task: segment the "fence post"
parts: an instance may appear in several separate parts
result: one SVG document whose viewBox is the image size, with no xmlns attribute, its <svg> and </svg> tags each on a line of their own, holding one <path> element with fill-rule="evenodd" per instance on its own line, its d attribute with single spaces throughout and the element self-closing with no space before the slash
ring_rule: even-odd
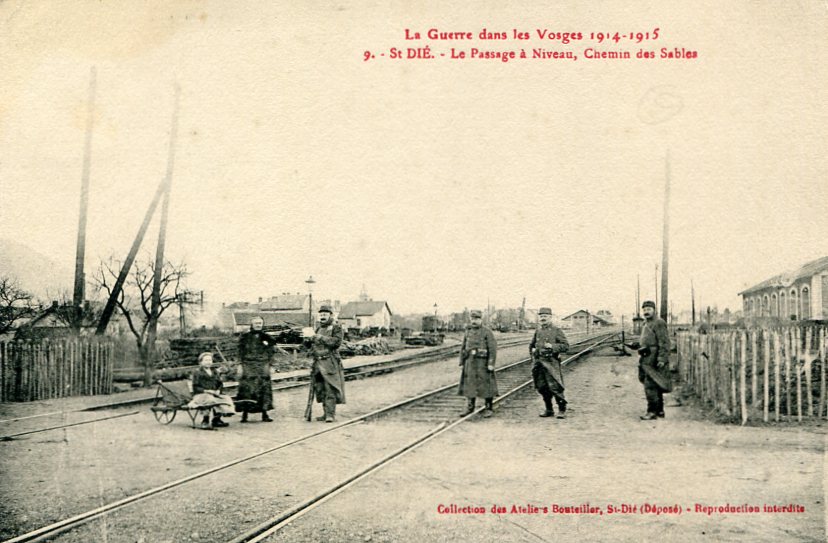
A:
<svg viewBox="0 0 828 543">
<path fill-rule="evenodd" d="M 758 405 L 758 386 L 757 377 L 758 355 L 758 342 L 757 331 L 753 330 L 750 334 L 751 338 L 752 372 L 751 377 L 751 403 L 754 410 Z"/>
<path fill-rule="evenodd" d="M 780 417 L 780 405 L 782 400 L 782 396 L 780 392 L 781 388 L 781 370 L 780 365 L 782 361 L 781 349 L 779 332 L 777 329 L 774 333 L 774 361 L 775 383 L 774 389 L 775 403 L 775 421 L 779 423 Z"/>
<path fill-rule="evenodd" d="M 730 374 L 731 378 L 730 382 L 731 390 L 731 399 L 732 413 L 734 417 L 736 416 L 738 403 L 737 396 L 737 386 L 736 381 L 737 377 L 736 372 L 736 360 L 737 356 L 736 345 L 736 335 L 732 332 L 728 334 L 728 339 L 730 350 Z"/>
<path fill-rule="evenodd" d="M 0 402 L 3 402 L 7 401 L 6 396 L 6 342 L 0 342 Z"/>
<path fill-rule="evenodd" d="M 770 360 L 770 340 L 768 330 L 764 329 L 762 334 L 763 344 L 764 368 L 763 383 L 763 418 L 764 422 L 769 422 L 769 382 Z"/>
<path fill-rule="evenodd" d="M 747 353 L 747 333 L 743 331 L 740 335 L 739 339 L 741 344 L 740 369 L 739 373 L 740 403 L 741 417 L 742 425 L 746 424 L 748 418 L 746 396 L 746 375 Z"/>
<path fill-rule="evenodd" d="M 813 417 L 813 402 L 812 379 L 811 371 L 813 358 L 812 353 L 813 328 L 809 326 L 806 330 L 805 335 L 804 357 L 806 384 L 806 396 L 807 414 L 809 417 Z"/>
<path fill-rule="evenodd" d="M 791 382 L 790 374 L 791 372 L 791 351 L 792 345 L 791 330 L 785 328 L 784 333 L 785 367 L 785 384 L 786 406 L 786 414 L 789 418 L 792 414 L 791 403 L 792 403 Z"/>
<path fill-rule="evenodd" d="M 802 422 L 802 401 L 801 378 L 800 351 L 801 353 L 801 335 L 800 328 L 796 327 L 793 331 L 794 347 L 792 350 L 792 355 L 794 358 L 794 368 L 796 372 L 796 390 L 797 412 L 797 418 L 798 422 Z"/>
<path fill-rule="evenodd" d="M 819 344 L 820 354 L 820 372 L 821 376 L 820 393 L 819 414 L 820 418 L 825 413 L 824 411 L 826 396 L 826 328 L 820 328 L 820 340 Z"/>
</svg>

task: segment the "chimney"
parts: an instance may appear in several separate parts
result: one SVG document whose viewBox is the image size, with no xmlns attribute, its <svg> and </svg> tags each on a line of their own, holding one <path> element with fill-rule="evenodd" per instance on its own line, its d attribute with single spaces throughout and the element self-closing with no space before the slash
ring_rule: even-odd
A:
<svg viewBox="0 0 828 543">
<path fill-rule="evenodd" d="M 258 303 L 262 303 L 263 299 L 264 298 L 260 297 L 258 299 Z"/>
</svg>

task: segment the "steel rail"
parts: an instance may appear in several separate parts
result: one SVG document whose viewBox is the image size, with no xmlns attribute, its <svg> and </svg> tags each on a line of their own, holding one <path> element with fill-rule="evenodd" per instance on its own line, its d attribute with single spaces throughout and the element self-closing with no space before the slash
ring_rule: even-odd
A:
<svg viewBox="0 0 828 543">
<path fill-rule="evenodd" d="M 375 369 L 345 374 L 346 380 L 350 377 L 366 376 L 378 373 L 428 362 L 433 358 L 438 359 L 456 354 L 453 350 L 459 350 L 460 345 L 446 347 L 441 350 L 435 350 L 417 353 L 398 359 L 372 364 L 365 364 L 365 366 L 377 365 Z M 154 402 L 156 395 L 134 399 L 91 406 L 72 410 L 58 411 L 0 420 L 0 424 L 45 417 L 126 407 Z M 300 377 L 280 378 L 278 375 L 272 379 L 274 391 L 285 390 L 308 385 L 309 379 L 304 376 Z M 515 347 L 527 342 L 528 340 L 523 339 L 502 345 L 503 348 Z M 233 383 L 224 388 L 231 390 L 238 387 L 238 383 Z M 286 382 L 286 386 L 277 386 L 281 382 Z M 403 364 L 394 364 L 402 360 Z"/>
<path fill-rule="evenodd" d="M 408 453 L 422 446 L 446 432 L 476 416 L 483 411 L 484 407 L 480 407 L 473 412 L 449 424 L 443 423 L 421 436 L 367 466 L 323 491 L 256 526 L 255 526 L 227 543 L 259 543 L 285 526 L 336 496 L 366 477 L 399 459 Z M 572 361 L 593 350 L 596 346 L 606 342 L 610 338 L 605 337 L 561 363 L 565 365 Z M 533 382 L 530 380 L 513 388 L 495 399 L 493 403 L 500 403 Z M 526 360 L 501 368 L 505 369 L 527 362 Z"/>
<path fill-rule="evenodd" d="M 44 428 L 0 436 L 0 441 L 10 441 L 17 437 L 27 435 L 53 430 L 94 423 L 111 419 L 135 415 L 139 413 L 139 411 L 135 411 L 133 412 L 125 413 L 92 419 L 78 422 Z"/>
<path fill-rule="evenodd" d="M 407 405 L 456 387 L 458 383 L 456 382 L 431 391 L 406 399 L 394 403 L 346 421 L 341 422 L 249 455 L 241 457 L 136 494 L 42 527 L 7 540 L 2 543 L 25 543 L 46 541 L 95 519 L 139 501 L 185 484 L 192 481 L 310 439 L 360 423 Z M 596 345 L 614 336 L 616 332 L 584 339 L 572 345 L 577 345 L 601 337 L 597 343 L 563 362 L 566 363 L 591 349 Z M 532 358 L 527 358 L 497 369 L 496 371 L 503 371 L 527 362 Z M 471 414 L 459 420 L 465 420 L 481 412 L 483 408 L 479 408 Z M 497 398 L 494 403 L 500 403 Z"/>
</svg>

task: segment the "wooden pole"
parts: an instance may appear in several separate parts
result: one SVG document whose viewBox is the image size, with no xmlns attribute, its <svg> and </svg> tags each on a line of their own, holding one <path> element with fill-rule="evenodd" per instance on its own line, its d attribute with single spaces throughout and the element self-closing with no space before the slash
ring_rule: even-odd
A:
<svg viewBox="0 0 828 543">
<path fill-rule="evenodd" d="M 802 422 L 802 410 L 801 369 L 800 362 L 801 340 L 801 334 L 800 329 L 798 326 L 793 332 L 794 347 L 792 349 L 793 363 L 796 374 L 796 390 L 797 412 L 797 418 L 798 422 Z"/>
<path fill-rule="evenodd" d="M 746 424 L 748 418 L 746 396 L 746 376 L 747 354 L 747 332 L 742 332 L 739 339 L 741 344 L 740 369 L 740 382 L 739 386 L 740 390 L 740 404 L 742 425 Z"/>
<path fill-rule="evenodd" d="M 158 240 L 156 250 L 150 316 L 147 339 L 147 351 L 149 360 L 144 361 L 148 364 L 145 368 L 145 385 L 149 385 L 151 380 L 151 368 L 157 357 L 155 345 L 157 333 L 157 323 L 160 312 L 160 294 L 164 263 L 164 258 L 170 194 L 175 156 L 175 147 L 177 135 L 180 88 L 176 85 L 175 90 L 173 115 L 165 181 L 166 186 L 163 197 Z"/>
<path fill-rule="evenodd" d="M 94 122 L 94 105 L 96 82 L 96 69 L 93 65 L 90 74 L 90 82 L 88 102 L 88 111 L 82 173 L 81 197 L 77 238 L 73 302 L 72 327 L 77 333 L 81 325 L 81 309 L 84 299 L 85 281 L 84 268 L 87 215 L 91 154 L 92 134 Z"/>
<path fill-rule="evenodd" d="M 670 192 L 670 159 L 668 150 L 666 155 L 665 166 L 665 187 L 663 207 L 663 235 L 662 258 L 661 293 L 660 314 L 660 318 L 666 322 L 668 321 L 668 273 L 669 251 L 669 214 Z"/>
<path fill-rule="evenodd" d="M 819 414 L 820 418 L 825 413 L 824 409 L 826 404 L 826 328 L 820 328 L 820 340 L 819 344 L 820 354 L 820 393 Z"/>
<path fill-rule="evenodd" d="M 751 403 L 753 408 L 758 408 L 758 383 L 757 379 L 758 375 L 758 342 L 757 331 L 753 330 L 750 335 L 751 339 L 752 370 L 751 381 Z"/>
<path fill-rule="evenodd" d="M 781 352 L 780 339 L 778 330 L 773 332 L 774 352 L 774 376 L 775 416 L 775 420 L 777 423 L 780 419 L 780 405 L 782 400 L 782 396 L 780 391 L 781 387 L 781 374 L 780 376 Z"/>
<path fill-rule="evenodd" d="M 105 332 L 113 313 L 122 288 L 140 247 L 149 224 L 157 206 L 166 188 L 166 181 L 164 178 L 160 183 L 146 212 L 142 223 L 127 257 L 122 266 L 111 293 L 105 306 L 96 330 L 96 335 L 103 335 Z"/>
<path fill-rule="evenodd" d="M 812 364 L 812 328 L 806 328 L 804 353 L 805 365 L 804 367 L 806 380 L 806 398 L 807 414 L 809 417 L 813 417 L 813 403 L 812 380 L 811 370 Z"/>
<path fill-rule="evenodd" d="M 770 343 L 769 330 L 765 329 L 762 334 L 763 338 L 764 371 L 763 380 L 763 418 L 764 422 L 769 422 L 769 382 L 770 360 Z"/>
<path fill-rule="evenodd" d="M 786 405 L 786 415 L 790 417 L 792 414 L 791 404 L 792 402 L 790 381 L 791 363 L 791 352 L 792 342 L 790 330 L 786 329 L 784 332 L 785 365 L 785 383 Z"/>
<path fill-rule="evenodd" d="M 731 400 L 732 412 L 735 417 L 737 409 L 737 402 L 736 367 L 735 368 L 736 360 L 736 338 L 735 334 L 731 333 L 727 335 L 730 348 L 730 360 L 729 362 L 730 370 Z"/>
</svg>

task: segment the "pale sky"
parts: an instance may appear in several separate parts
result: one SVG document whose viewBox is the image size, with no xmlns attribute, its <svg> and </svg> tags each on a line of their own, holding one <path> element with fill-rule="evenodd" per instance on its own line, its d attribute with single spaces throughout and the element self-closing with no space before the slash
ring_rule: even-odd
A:
<svg viewBox="0 0 828 543">
<path fill-rule="evenodd" d="M 686 2 L 560 2 L 536 8 L 537 2 L 475 3 L 450 10 L 438 2 L 321 2 L 299 9 L 290 2 L 27 2 L 8 0 L 0 3 L 0 237 L 15 239 L 73 268 L 90 67 L 97 69 L 86 272 L 100 257 L 125 255 L 166 166 L 175 81 L 182 90 L 167 247 L 169 257 L 186 260 L 193 273 L 189 283 L 213 301 L 250 300 L 287 291 L 304 293 L 309 273 L 317 280 L 315 296 L 353 300 L 364 285 L 375 299 L 386 299 L 396 313 L 485 307 L 488 298 L 499 307 L 551 305 L 558 314 L 581 308 L 633 312 L 636 275 L 641 274 L 642 298 L 652 298 L 654 264 L 660 263 L 662 206 L 666 156 L 669 151 L 672 185 L 670 287 L 676 311 L 689 307 L 691 277 L 703 303 L 738 308 L 740 289 L 828 253 L 827 62 L 828 11 L 824 3 Z M 427 46 L 447 54 L 451 48 L 573 50 L 582 58 L 570 60 L 391 60 L 390 47 Z M 587 41 L 566 45 L 536 38 L 533 31 L 645 31 L 659 27 L 658 41 L 605 46 Z M 534 34 L 528 42 L 405 42 L 403 30 L 524 31 Z M 700 52 L 697 60 L 587 60 L 581 52 L 589 46 L 609 51 L 682 47 Z M 151 229 L 144 246 L 152 251 L 157 230 Z M 364 62 L 364 50 L 387 55 Z"/>
</svg>

